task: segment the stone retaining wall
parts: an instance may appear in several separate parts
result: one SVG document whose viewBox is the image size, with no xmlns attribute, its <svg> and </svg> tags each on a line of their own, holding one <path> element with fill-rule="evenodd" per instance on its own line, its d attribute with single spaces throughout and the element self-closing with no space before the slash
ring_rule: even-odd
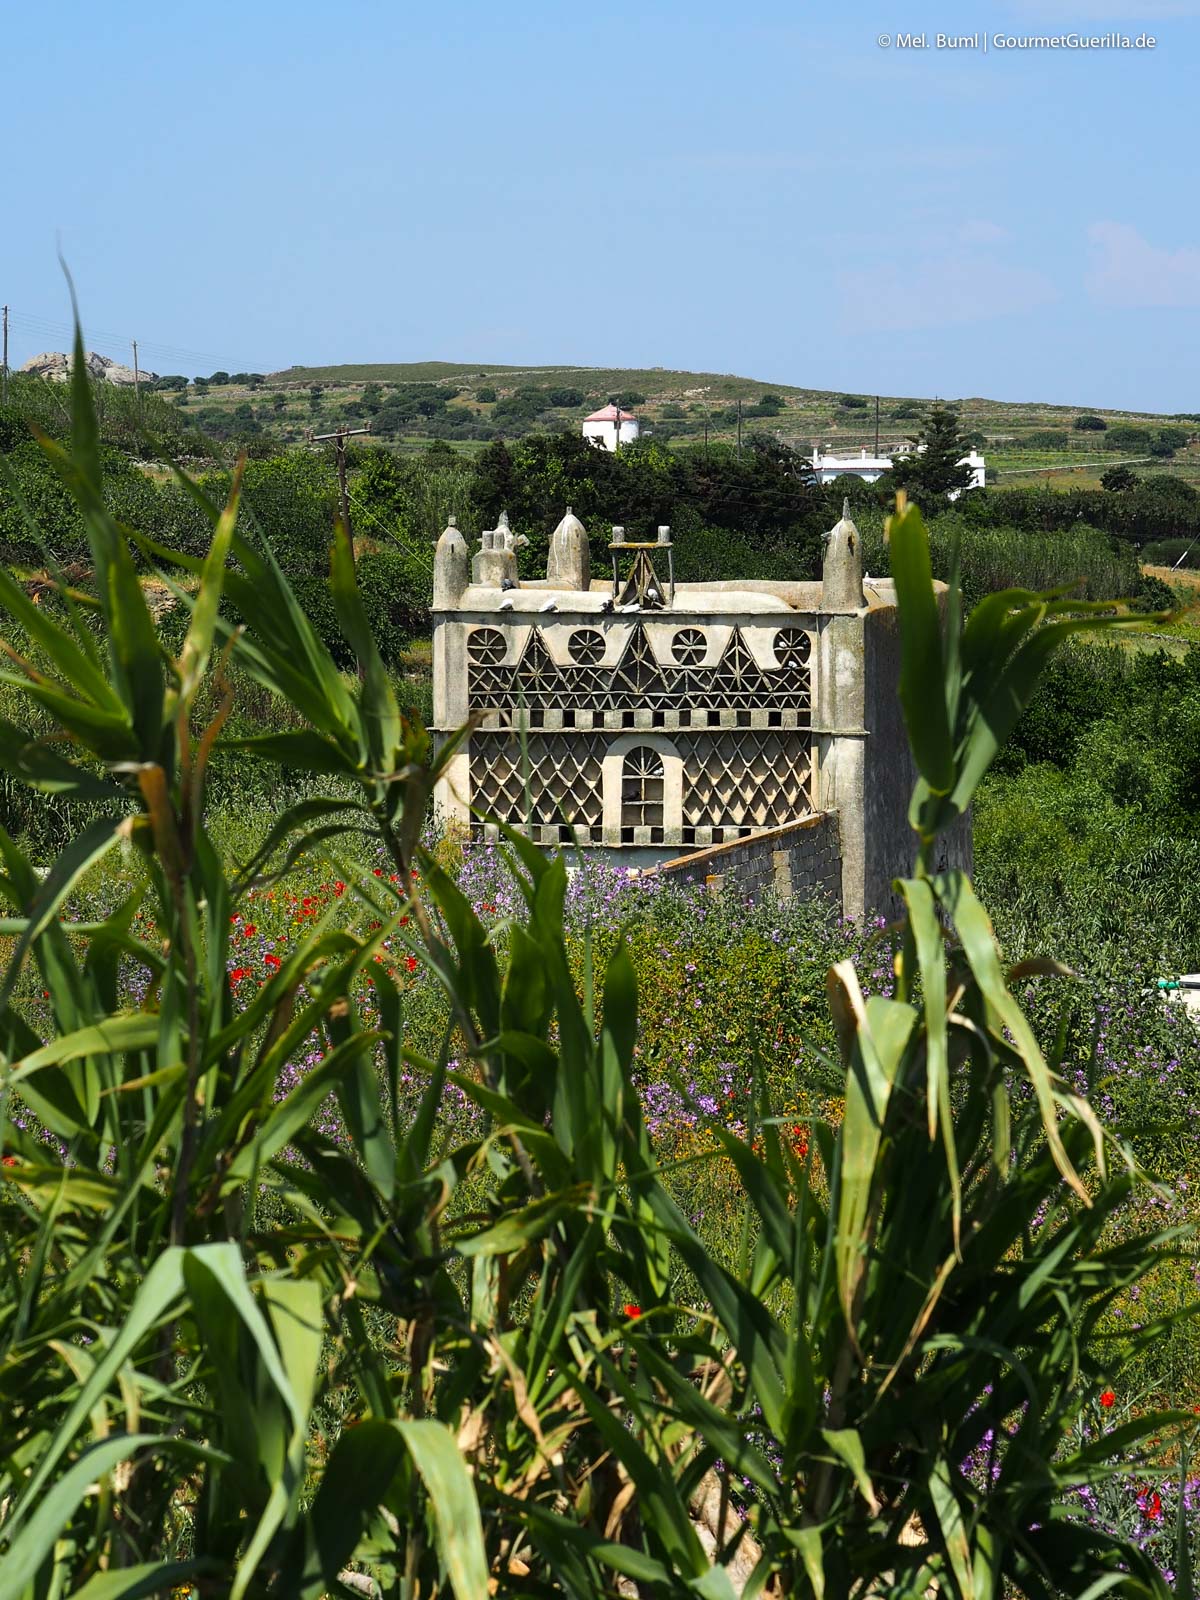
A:
<svg viewBox="0 0 1200 1600">
<path fill-rule="evenodd" d="M 826 811 L 760 834 L 695 852 L 662 863 L 652 871 L 689 881 L 702 881 L 715 890 L 728 887 L 754 900 L 770 890 L 783 898 L 826 894 L 840 900 L 842 891 L 840 846 L 837 815 Z"/>
</svg>

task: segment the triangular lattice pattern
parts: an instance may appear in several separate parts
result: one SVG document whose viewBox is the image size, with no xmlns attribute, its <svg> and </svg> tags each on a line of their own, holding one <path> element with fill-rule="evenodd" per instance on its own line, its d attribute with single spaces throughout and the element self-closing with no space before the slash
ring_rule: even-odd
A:
<svg viewBox="0 0 1200 1600">
<path fill-rule="evenodd" d="M 472 660 L 469 669 L 469 699 L 472 710 L 546 709 L 620 711 L 684 712 L 694 708 L 716 711 L 786 710 L 807 711 L 810 705 L 811 683 L 807 652 L 796 648 L 794 627 L 779 630 L 787 644 L 777 649 L 782 666 L 764 670 L 754 661 L 739 630 L 735 629 L 716 667 L 677 666 L 673 660 L 657 658 L 642 624 L 635 626 L 616 667 L 554 663 L 538 630 L 532 631 L 518 664 L 505 666 Z M 702 630 L 692 627 L 679 630 L 687 638 L 681 653 L 685 656 L 695 653 L 694 635 L 703 640 Z"/>
</svg>

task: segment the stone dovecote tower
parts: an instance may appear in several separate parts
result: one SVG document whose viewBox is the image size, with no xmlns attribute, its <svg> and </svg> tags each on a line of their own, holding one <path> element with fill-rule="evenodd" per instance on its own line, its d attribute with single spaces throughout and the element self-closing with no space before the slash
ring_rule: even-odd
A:
<svg viewBox="0 0 1200 1600">
<path fill-rule="evenodd" d="M 433 650 L 435 730 L 443 736 L 472 718 L 473 726 L 438 788 L 444 817 L 481 832 L 507 822 L 548 848 L 572 843 L 611 852 L 625 865 L 735 885 L 745 893 L 833 893 L 849 916 L 891 907 L 891 881 L 911 868 L 913 851 L 906 811 L 913 778 L 897 697 L 899 642 L 893 585 L 863 579 L 860 540 L 847 508 L 827 539 L 821 582 L 714 581 L 675 584 L 670 530 L 611 530 L 611 577 L 592 579 L 587 531 L 569 509 L 551 536 L 546 579 L 519 579 L 516 552 L 526 542 L 502 514 L 498 528 L 484 531 L 468 577 L 466 540 L 453 524 L 441 537 L 436 558 Z M 967 830 L 950 849 L 955 862 L 970 859 Z"/>
</svg>

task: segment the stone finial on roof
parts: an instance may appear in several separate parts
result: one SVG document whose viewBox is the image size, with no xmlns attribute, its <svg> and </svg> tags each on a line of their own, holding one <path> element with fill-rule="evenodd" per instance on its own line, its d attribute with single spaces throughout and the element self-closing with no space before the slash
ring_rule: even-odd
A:
<svg viewBox="0 0 1200 1600">
<path fill-rule="evenodd" d="M 564 516 L 551 535 L 547 567 L 547 581 L 552 585 L 563 588 L 586 591 L 590 585 L 590 547 L 585 527 L 568 505 Z"/>
<path fill-rule="evenodd" d="M 842 517 L 827 536 L 822 571 L 822 609 L 828 611 L 857 611 L 864 605 L 861 544 L 859 532 L 850 517 L 849 497 L 844 500 Z"/>
<path fill-rule="evenodd" d="M 466 540 L 458 528 L 456 516 L 450 515 L 447 526 L 439 538 L 435 551 L 433 609 L 452 609 L 457 607 L 469 582 L 470 572 L 469 552 Z"/>
</svg>

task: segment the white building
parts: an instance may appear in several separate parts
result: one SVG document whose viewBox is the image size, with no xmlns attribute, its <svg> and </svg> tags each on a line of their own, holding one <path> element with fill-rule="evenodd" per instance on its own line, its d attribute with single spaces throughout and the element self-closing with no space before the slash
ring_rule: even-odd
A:
<svg viewBox="0 0 1200 1600">
<path fill-rule="evenodd" d="M 610 451 L 615 451 L 619 446 L 633 443 L 639 437 L 640 427 L 633 414 L 625 411 L 611 403 L 587 417 L 582 424 L 583 436 Z"/>
<path fill-rule="evenodd" d="M 840 475 L 849 474 L 869 483 L 874 482 L 893 467 L 894 455 L 871 455 L 864 447 L 858 455 L 842 456 L 822 452 L 819 446 L 813 446 L 812 465 L 820 483 L 830 483 Z M 984 487 L 986 465 L 984 456 L 973 448 L 961 461 L 972 468 L 972 479 L 967 488 Z"/>
</svg>

